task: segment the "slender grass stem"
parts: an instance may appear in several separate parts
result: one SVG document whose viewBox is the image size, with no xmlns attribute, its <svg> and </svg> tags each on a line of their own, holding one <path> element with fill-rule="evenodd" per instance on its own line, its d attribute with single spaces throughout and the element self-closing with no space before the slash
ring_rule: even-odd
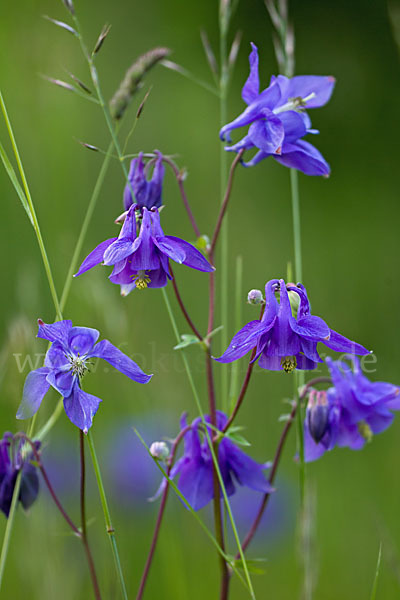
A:
<svg viewBox="0 0 400 600">
<path fill-rule="evenodd" d="M 94 593 L 96 600 L 101 600 L 101 594 L 95 568 L 94 562 L 89 543 L 87 534 L 86 517 L 85 486 L 86 487 L 85 477 L 86 473 L 85 463 L 84 436 L 83 432 L 80 429 L 79 433 L 80 445 L 80 463 L 81 467 L 80 488 L 80 498 L 81 520 L 81 528 L 82 542 L 84 547 L 88 562 Z"/>
<path fill-rule="evenodd" d="M 301 235 L 300 206 L 298 179 L 298 173 L 296 169 L 290 169 L 291 198 L 292 202 L 293 235 L 294 243 L 294 253 L 295 275 L 296 282 L 302 282 L 303 277 L 302 272 L 302 258 Z M 306 473 L 304 455 L 303 410 L 298 395 L 298 391 L 304 384 L 304 373 L 301 371 L 295 371 L 294 384 L 296 397 L 299 404 L 299 408 L 297 414 L 297 429 L 298 443 L 299 465 L 299 477 L 300 499 L 301 508 L 304 506 L 305 485 Z"/>
<path fill-rule="evenodd" d="M 73 275 L 76 270 L 84 241 L 90 224 L 105 177 L 111 158 L 111 151 L 113 146 L 113 142 L 110 142 L 92 193 L 81 228 L 79 235 L 70 264 L 62 292 L 60 303 L 61 310 L 63 311 L 70 293 L 70 289 L 73 279 Z"/>
<path fill-rule="evenodd" d="M 32 219 L 33 224 L 40 250 L 51 294 L 58 318 L 62 319 L 61 309 L 53 277 L 51 268 L 42 236 L 39 224 L 30 191 L 27 181 L 15 138 L 4 100 L 1 91 L 0 94 L 0 107 L 4 118 L 14 154 L 22 182 L 24 191 L 28 204 Z"/>
<path fill-rule="evenodd" d="M 106 527 L 106 531 L 109 537 L 114 558 L 115 566 L 118 576 L 121 592 L 124 600 L 128 600 L 127 592 L 120 560 L 116 541 L 115 532 L 112 522 L 104 487 L 101 474 L 100 468 L 97 457 L 91 431 L 89 431 L 87 435 L 94 470 L 98 488 L 103 511 Z"/>
</svg>

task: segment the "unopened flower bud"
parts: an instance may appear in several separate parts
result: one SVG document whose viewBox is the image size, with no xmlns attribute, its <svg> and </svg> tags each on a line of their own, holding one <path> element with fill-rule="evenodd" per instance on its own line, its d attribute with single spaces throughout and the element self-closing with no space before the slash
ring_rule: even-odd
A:
<svg viewBox="0 0 400 600">
<path fill-rule="evenodd" d="M 168 445 L 164 442 L 153 442 L 150 447 L 150 453 L 155 460 L 160 460 L 164 461 L 169 458 L 170 451 Z"/>
<path fill-rule="evenodd" d="M 312 437 L 317 444 L 319 443 L 327 431 L 329 423 L 329 406 L 326 391 L 320 391 L 312 390 L 310 393 L 307 409 L 308 428 Z"/>
<path fill-rule="evenodd" d="M 255 305 L 264 303 L 264 300 L 263 295 L 261 291 L 257 289 L 254 289 L 249 291 L 247 298 L 248 303 L 251 304 Z"/>
</svg>

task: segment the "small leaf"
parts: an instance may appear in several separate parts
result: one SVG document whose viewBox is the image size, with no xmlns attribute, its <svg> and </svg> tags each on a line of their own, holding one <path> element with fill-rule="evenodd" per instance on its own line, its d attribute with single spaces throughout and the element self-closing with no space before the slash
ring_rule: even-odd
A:
<svg viewBox="0 0 400 600">
<path fill-rule="evenodd" d="M 219 77 L 218 76 L 218 67 L 216 59 L 207 34 L 205 30 L 201 30 L 200 33 L 201 39 L 203 46 L 207 59 L 209 65 L 212 73 L 215 78 Z"/>
<path fill-rule="evenodd" d="M 230 430 L 228 430 L 228 432 L 224 435 L 227 437 L 233 442 L 238 445 L 242 446 L 247 447 L 251 446 L 251 443 L 243 436 Z"/>
<path fill-rule="evenodd" d="M 181 337 L 182 341 L 175 346 L 174 347 L 175 350 L 182 349 L 190 345 L 195 344 L 200 344 L 200 340 L 195 335 L 191 334 L 182 334 Z"/>
<path fill-rule="evenodd" d="M 46 15 L 43 15 L 43 18 L 51 22 L 57 26 L 60 27 L 76 36 L 78 36 L 77 32 L 74 28 L 67 24 L 61 21 L 52 18 Z"/>
<path fill-rule="evenodd" d="M 261 575 L 265 573 L 265 569 L 260 567 L 260 563 L 265 563 L 267 559 L 263 558 L 247 559 L 246 557 L 246 562 L 248 570 L 251 574 Z M 230 562 L 231 565 L 240 569 L 243 570 L 243 563 L 241 559 L 236 559 L 232 555 Z"/>
<path fill-rule="evenodd" d="M 3 147 L 0 142 L 0 156 L 2 160 L 4 166 L 10 179 L 19 198 L 29 218 L 32 225 L 33 225 L 33 221 L 30 209 L 25 194 L 12 165 Z"/>
</svg>

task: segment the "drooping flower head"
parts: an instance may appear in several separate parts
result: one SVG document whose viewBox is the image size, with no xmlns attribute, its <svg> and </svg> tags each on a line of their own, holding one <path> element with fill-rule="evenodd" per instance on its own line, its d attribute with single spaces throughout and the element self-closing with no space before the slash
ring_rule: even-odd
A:
<svg viewBox="0 0 400 600">
<path fill-rule="evenodd" d="M 26 379 L 23 392 L 23 398 L 17 413 L 17 419 L 26 419 L 32 417 L 38 410 L 43 398 L 51 386 L 63 397 L 65 412 L 72 423 L 86 433 L 92 425 L 92 421 L 102 400 L 81 390 L 81 380 L 90 367 L 91 359 L 101 358 L 134 381 L 140 383 L 146 383 L 153 377 L 144 373 L 137 364 L 107 340 L 103 340 L 97 343 L 99 332 L 95 329 L 84 327 L 73 327 L 71 320 L 63 320 L 50 325 L 38 320 L 39 328 L 37 337 L 45 339 L 52 343 L 45 357 L 45 366 L 30 372 Z"/>
<path fill-rule="evenodd" d="M 21 472 L 21 480 L 18 500 L 22 505 L 24 509 L 28 509 L 37 498 L 39 490 L 39 480 L 36 467 L 32 463 L 32 453 L 30 452 L 23 454 L 22 449 L 24 445 L 23 439 L 15 437 L 10 433 L 6 432 L 0 442 L 0 510 L 8 517 L 11 506 L 15 485 L 19 472 Z M 35 442 L 36 449 L 38 450 L 40 446 L 40 442 Z"/>
<path fill-rule="evenodd" d="M 283 370 L 289 373 L 295 369 L 304 370 L 310 370 L 316 368 L 317 364 L 323 362 L 317 351 L 317 343 L 321 342 L 334 351 L 363 355 L 368 354 L 368 350 L 359 344 L 348 339 L 333 330 L 319 317 L 311 315 L 310 306 L 305 287 L 301 284 L 286 286 L 284 280 L 269 280 L 265 287 L 265 310 L 261 320 L 254 320 L 245 325 L 233 338 L 229 346 L 222 356 L 216 360 L 222 363 L 232 362 L 240 358 L 252 349 L 256 348 L 255 360 L 259 360 L 259 367 L 270 370 Z M 288 291 L 296 293 L 300 299 L 296 317 L 294 316 L 289 298 Z M 279 303 L 275 295 L 279 290 L 280 296 Z"/>
<path fill-rule="evenodd" d="M 199 510 L 208 504 L 214 497 L 213 478 L 213 461 L 201 418 L 197 418 L 191 423 L 191 428 L 184 436 L 184 453 L 171 470 L 171 477 L 179 476 L 178 488 L 195 511 Z M 258 463 L 248 456 L 241 450 L 227 437 L 223 437 L 218 446 L 218 462 L 226 491 L 229 496 L 235 493 L 237 484 L 265 493 L 272 492 L 272 488 L 262 472 L 271 465 Z M 222 412 L 217 410 L 217 429 L 222 431 L 227 421 L 227 416 Z M 186 414 L 181 417 L 181 430 L 187 427 Z M 211 438 L 215 432 L 211 427 L 207 427 Z M 210 416 L 205 416 L 205 422 L 210 423 Z"/>
<path fill-rule="evenodd" d="M 151 159 L 145 164 L 143 158 L 143 152 L 139 153 L 138 157 L 131 161 L 129 176 L 129 181 L 125 186 L 123 199 L 125 210 L 128 210 L 134 203 L 140 208 L 146 208 L 150 210 L 152 207 L 160 208 L 162 204 L 162 188 L 165 171 L 163 163 L 163 156 L 160 152 L 155 150 L 156 158 Z M 154 168 L 150 179 L 149 177 L 150 168 Z M 132 197 L 132 190 L 134 195 L 134 200 Z"/>
<path fill-rule="evenodd" d="M 250 161 L 244 163 L 245 166 L 252 166 L 270 156 L 285 166 L 297 169 L 308 175 L 329 175 L 330 167 L 318 150 L 312 145 L 302 139 L 306 134 L 315 134 L 320 133 L 311 127 L 311 121 L 305 110 L 322 106 L 328 102 L 334 88 L 335 78 L 328 76 L 297 76 L 290 79 L 282 75 L 272 76 L 269 86 L 261 92 L 258 71 L 258 51 L 255 45 L 251 43 L 252 49 L 249 57 L 250 67 L 250 74 L 242 90 L 242 98 L 248 106 L 241 115 L 221 129 L 220 138 L 231 143 L 230 132 L 239 127 L 249 126 L 248 132 L 238 143 L 224 148 L 229 151 L 238 152 L 243 149 L 248 150 L 257 147 L 258 151 Z"/>
<path fill-rule="evenodd" d="M 75 276 L 80 275 L 100 263 L 114 267 L 109 278 L 111 282 L 121 286 L 121 295 L 127 295 L 134 289 L 157 288 L 164 287 L 171 278 L 168 263 L 170 259 L 200 271 L 209 272 L 215 270 L 200 252 L 189 243 L 179 238 L 172 236 L 165 236 L 160 224 L 160 216 L 157 207 L 149 210 L 144 206 L 141 210 L 135 203 L 128 210 L 118 238 L 112 238 L 101 243 L 86 257 Z"/>
<path fill-rule="evenodd" d="M 356 357 L 351 356 L 352 367 L 342 361 L 334 361 L 327 357 L 328 367 L 331 375 L 333 386 L 325 392 L 312 392 L 309 400 L 304 424 L 305 460 L 310 461 L 318 459 L 327 451 L 336 446 L 341 447 L 348 447 L 354 450 L 362 449 L 366 442 L 370 440 L 374 434 L 380 433 L 389 427 L 393 420 L 393 410 L 400 410 L 400 387 L 391 384 L 382 382 L 371 382 L 362 372 L 359 361 Z"/>
</svg>

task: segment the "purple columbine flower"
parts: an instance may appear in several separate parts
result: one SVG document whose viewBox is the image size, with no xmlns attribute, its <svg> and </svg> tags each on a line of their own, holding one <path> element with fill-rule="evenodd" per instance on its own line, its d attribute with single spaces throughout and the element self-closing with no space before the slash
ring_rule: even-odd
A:
<svg viewBox="0 0 400 600">
<path fill-rule="evenodd" d="M 222 363 L 232 362 L 240 358 L 252 349 L 256 348 L 254 361 L 259 359 L 259 366 L 264 369 L 291 372 L 295 369 L 306 370 L 316 369 L 317 364 L 323 362 L 317 351 L 317 342 L 322 342 L 329 348 L 336 351 L 362 355 L 369 354 L 368 350 L 359 344 L 348 339 L 333 330 L 319 317 L 311 315 L 310 306 L 305 287 L 301 284 L 286 286 L 284 280 L 269 280 L 265 287 L 265 309 L 262 319 L 249 322 L 234 336 L 229 346 L 222 356 L 216 360 Z M 296 318 L 293 314 L 288 291 L 296 293 L 299 297 L 299 305 Z M 280 290 L 280 301 L 279 304 L 274 293 Z"/>
<path fill-rule="evenodd" d="M 121 294 L 125 296 L 134 289 L 157 288 L 164 287 L 171 278 L 168 263 L 170 259 L 203 272 L 212 272 L 214 269 L 200 252 L 189 243 L 179 238 L 172 236 L 165 236 L 161 228 L 158 208 L 149 209 L 145 208 L 139 209 L 135 203 L 129 209 L 118 238 L 111 238 L 101 243 L 86 257 L 75 276 L 80 275 L 100 263 L 115 266 L 109 278 L 112 283 L 121 285 Z"/>
<path fill-rule="evenodd" d="M 349 357 L 352 362 L 352 369 L 347 363 L 326 358 L 332 379 L 333 386 L 325 392 L 314 392 L 309 399 L 304 425 L 305 461 L 312 461 L 321 457 L 327 450 L 331 450 L 334 446 L 345 447 L 355 450 L 362 449 L 366 442 L 371 440 L 373 434 L 380 433 L 389 427 L 394 417 L 392 410 L 400 410 L 400 387 L 387 383 L 369 381 L 362 372 L 359 361 L 356 357 Z M 319 402 L 316 393 L 320 396 Z"/>
<path fill-rule="evenodd" d="M 195 511 L 199 510 L 208 504 L 214 497 L 213 478 L 213 462 L 206 435 L 201 440 L 201 433 L 204 427 L 201 418 L 197 418 L 192 423 L 191 429 L 184 435 L 184 453 L 171 470 L 171 477 L 179 476 L 178 488 Z M 270 463 L 260 464 L 249 457 L 232 442 L 227 437 L 223 437 L 218 446 L 218 462 L 226 491 L 229 496 L 235 493 L 236 489 L 235 483 L 265 493 L 273 491 L 271 486 L 264 476 L 263 471 L 270 467 Z M 217 411 L 217 429 L 222 430 L 228 420 L 226 416 L 222 411 Z M 181 418 L 181 429 L 187 427 L 186 413 Z M 210 438 L 214 435 L 215 431 L 208 427 Z M 206 423 L 211 423 L 210 416 L 205 416 Z M 164 480 L 162 487 L 166 486 Z"/>
<path fill-rule="evenodd" d="M 19 472 L 21 472 L 21 482 L 18 500 L 22 505 L 24 509 L 28 509 L 37 498 L 39 490 L 39 480 L 36 467 L 31 463 L 32 457 L 32 453 L 22 454 L 21 450 L 24 443 L 21 438 L 15 438 L 11 433 L 6 432 L 0 442 L 0 510 L 8 517 L 11 506 L 16 480 Z M 40 442 L 35 442 L 36 449 L 40 448 Z"/>
<path fill-rule="evenodd" d="M 305 109 L 320 107 L 329 102 L 336 80 L 330 76 L 297 76 L 290 79 L 282 75 L 272 76 L 269 86 L 259 93 L 258 52 L 256 45 L 251 44 L 252 50 L 249 57 L 250 67 L 250 74 L 242 90 L 242 97 L 248 106 L 241 115 L 221 129 L 220 134 L 221 139 L 231 142 L 230 135 L 231 130 L 249 125 L 248 133 L 237 143 L 224 149 L 237 152 L 243 149 L 259 148 L 253 159 L 243 164 L 250 167 L 270 156 L 285 166 L 297 169 L 308 175 L 329 175 L 330 167 L 318 150 L 312 145 L 302 139 L 307 133 L 316 134 L 320 132 L 311 128 L 311 121 Z"/>
<path fill-rule="evenodd" d="M 149 210 L 154 207 L 159 208 L 162 204 L 162 188 L 165 171 L 163 163 L 163 156 L 160 152 L 155 150 L 156 157 L 148 161 L 146 165 L 144 164 L 142 151 L 137 157 L 131 161 L 129 176 L 129 182 L 125 186 L 123 199 L 125 210 L 127 210 L 135 203 L 140 208 L 146 207 Z M 151 167 L 153 167 L 152 177 L 149 180 L 148 177 Z M 132 199 L 132 190 L 134 195 L 134 199 Z"/>
<path fill-rule="evenodd" d="M 23 398 L 16 415 L 18 419 L 26 419 L 32 417 L 38 410 L 43 398 L 51 386 L 63 397 L 65 412 L 72 423 L 86 434 L 92 425 L 92 421 L 102 400 L 81 390 L 81 379 L 89 369 L 92 359 L 100 357 L 122 373 L 138 383 L 146 383 L 153 377 L 144 373 L 137 364 L 107 340 L 96 343 L 99 337 L 99 332 L 95 329 L 84 327 L 73 327 L 71 320 L 64 320 L 49 325 L 38 319 L 39 329 L 37 337 L 49 340 L 52 344 L 45 357 L 45 366 L 30 372 L 25 381 L 23 393 Z"/>
</svg>

